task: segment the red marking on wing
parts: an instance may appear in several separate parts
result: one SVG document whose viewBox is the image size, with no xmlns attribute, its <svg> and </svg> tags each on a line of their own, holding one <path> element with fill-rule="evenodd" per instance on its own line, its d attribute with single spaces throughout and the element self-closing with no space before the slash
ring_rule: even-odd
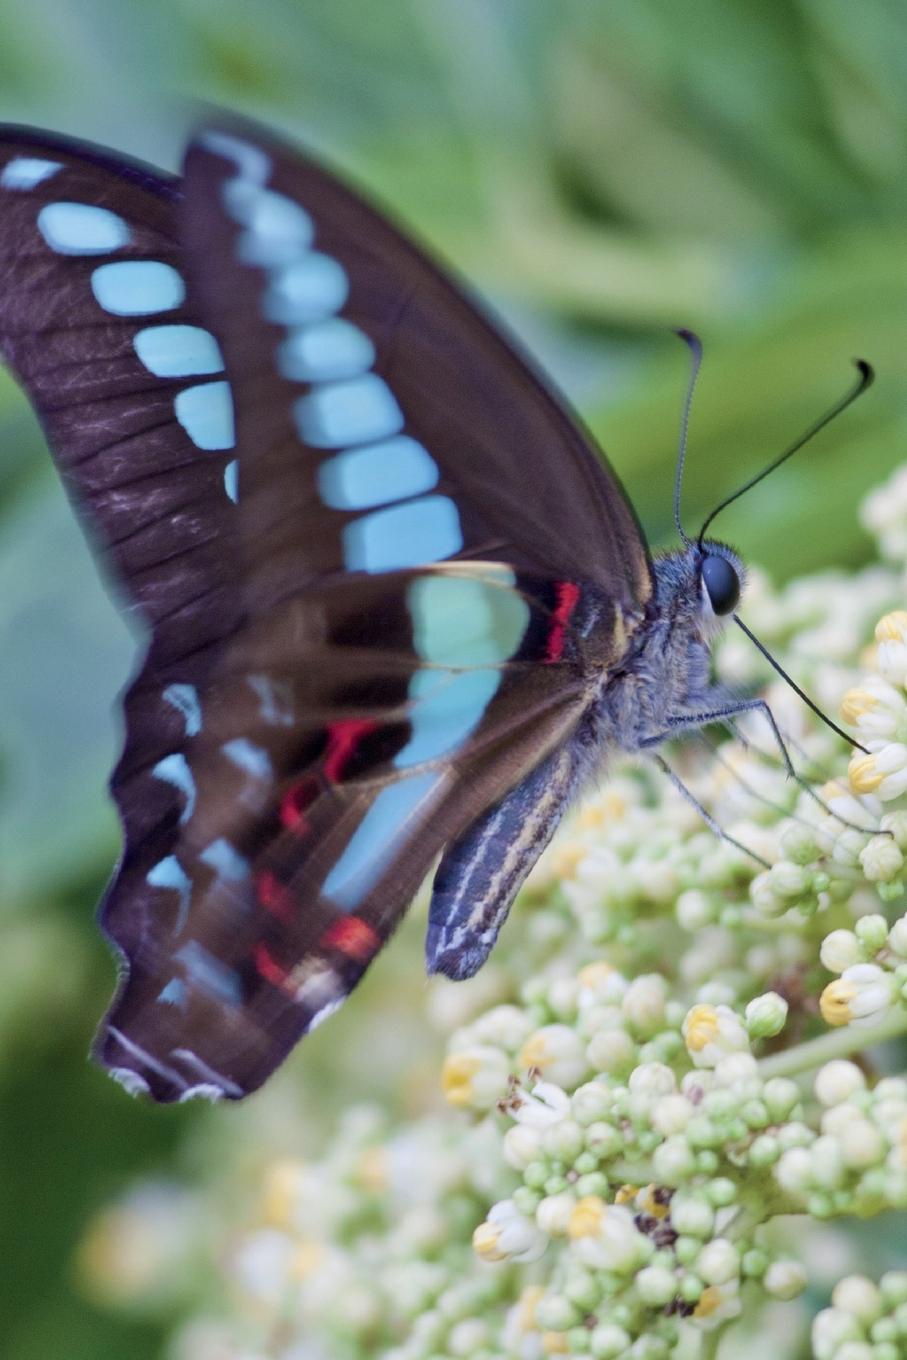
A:
<svg viewBox="0 0 907 1360">
<path fill-rule="evenodd" d="M 358 962 L 366 962 L 373 957 L 382 943 L 380 935 L 363 919 L 354 915 L 347 915 L 337 919 L 323 935 L 321 943 L 324 947 L 336 949 Z"/>
<path fill-rule="evenodd" d="M 306 810 L 316 798 L 319 790 L 317 780 L 309 774 L 289 787 L 282 798 L 279 812 L 281 823 L 296 835 L 305 836 L 310 829 L 308 821 L 304 814 Z"/>
<path fill-rule="evenodd" d="M 560 661 L 563 654 L 567 626 L 581 595 L 580 587 L 571 581 L 559 581 L 554 584 L 558 601 L 553 612 L 551 625 L 546 644 L 545 663 Z"/>
<path fill-rule="evenodd" d="M 255 885 L 258 900 L 264 908 L 282 922 L 289 924 L 295 919 L 297 903 L 294 895 L 286 885 L 279 880 L 275 874 L 268 870 L 263 870 L 256 876 Z"/>
<path fill-rule="evenodd" d="M 375 719 L 347 719 L 328 725 L 328 745 L 324 763 L 324 775 L 332 782 L 338 782 L 342 777 L 345 767 L 354 753 L 361 739 L 379 726 Z"/>
<path fill-rule="evenodd" d="M 264 942 L 260 940 L 254 949 L 252 956 L 254 965 L 259 975 L 274 986 L 287 990 L 285 985 L 289 970 L 283 967 L 273 956 Z"/>
</svg>

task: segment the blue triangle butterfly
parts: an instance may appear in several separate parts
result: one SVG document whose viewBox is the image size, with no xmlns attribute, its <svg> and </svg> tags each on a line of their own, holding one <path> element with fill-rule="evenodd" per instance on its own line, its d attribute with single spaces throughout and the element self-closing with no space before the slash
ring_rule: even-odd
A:
<svg viewBox="0 0 907 1360">
<path fill-rule="evenodd" d="M 737 600 L 742 567 L 731 550 L 702 538 L 653 563 L 629 503 L 599 451 L 526 359 L 426 255 L 334 176 L 255 127 L 223 123 L 193 138 L 180 180 L 75 141 L 28 129 L 0 128 L 0 352 L 37 407 L 63 481 L 116 580 L 150 629 L 150 645 L 124 698 L 125 744 L 110 785 L 123 823 L 124 851 L 100 916 L 121 961 L 120 987 L 96 1041 L 96 1057 L 129 1089 L 166 1102 L 198 1095 L 239 1099 L 259 1086 L 303 1035 L 340 1005 L 389 936 L 439 853 L 428 923 L 427 968 L 462 979 L 485 961 L 516 893 L 573 798 L 612 749 L 649 750 L 677 731 L 730 711 L 727 696 L 709 687 L 709 637 Z"/>
</svg>

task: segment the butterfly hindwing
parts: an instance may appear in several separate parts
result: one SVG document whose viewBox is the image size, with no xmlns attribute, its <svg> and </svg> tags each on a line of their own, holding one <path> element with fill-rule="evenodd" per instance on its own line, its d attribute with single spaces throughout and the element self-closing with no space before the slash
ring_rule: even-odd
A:
<svg viewBox="0 0 907 1360">
<path fill-rule="evenodd" d="M 182 188 L 61 142 L 59 171 L 22 168 L 8 193 L 15 206 L 12 323 L 2 332 L 5 352 L 41 410 L 62 472 L 151 627 L 150 652 L 125 701 L 126 747 L 111 783 L 125 826 L 124 859 L 107 895 L 101 923 L 124 959 L 120 990 L 96 1045 L 99 1057 L 126 1085 L 167 1101 L 198 1093 L 238 1098 L 259 1085 L 305 1032 L 341 1003 L 393 929 L 442 847 L 450 845 L 431 922 L 439 942 L 429 961 L 454 976 L 474 970 L 492 943 L 516 884 L 554 826 L 562 804 L 552 799 L 518 863 L 473 855 L 499 803 L 510 828 L 555 785 L 567 796 L 580 777 L 580 756 L 562 757 L 606 672 L 622 657 L 652 591 L 648 552 L 618 483 L 556 399 L 452 282 L 375 211 L 313 163 L 248 127 L 205 131 L 189 148 Z M 130 286 L 97 284 L 95 269 L 136 262 L 171 267 L 185 284 L 185 297 L 147 323 L 121 316 Z M 37 252 L 36 298 L 62 348 L 54 363 L 69 374 L 59 415 L 38 354 L 14 338 L 28 323 L 28 291 L 20 282 Z M 59 203 L 83 204 L 89 215 L 57 213 L 57 238 L 35 229 L 40 212 Z M 197 330 L 210 337 L 222 367 L 201 377 Z M 464 857 L 485 877 L 473 911 L 465 900 Z M 51 160 L 54 142 L 4 153 Z M 57 289 L 70 301 L 55 313 Z"/>
</svg>

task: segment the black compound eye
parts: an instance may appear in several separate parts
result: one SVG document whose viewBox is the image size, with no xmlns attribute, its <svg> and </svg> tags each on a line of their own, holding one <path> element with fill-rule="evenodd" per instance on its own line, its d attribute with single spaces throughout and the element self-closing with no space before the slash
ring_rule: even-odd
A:
<svg viewBox="0 0 907 1360">
<path fill-rule="evenodd" d="M 740 599 L 740 581 L 735 569 L 725 557 L 715 554 L 705 556 L 701 570 L 701 575 L 714 613 L 720 616 L 732 612 Z"/>
</svg>

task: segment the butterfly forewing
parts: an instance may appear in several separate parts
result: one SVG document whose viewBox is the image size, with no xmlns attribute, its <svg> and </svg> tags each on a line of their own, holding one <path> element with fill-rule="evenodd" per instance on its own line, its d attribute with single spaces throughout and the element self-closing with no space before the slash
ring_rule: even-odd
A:
<svg viewBox="0 0 907 1360">
<path fill-rule="evenodd" d="M 136 318 L 110 320 L 111 294 L 91 283 L 99 262 L 58 248 L 76 219 L 57 214 L 63 235 L 42 245 L 33 226 L 58 171 L 32 175 L 30 217 L 16 209 L 17 281 L 37 248 L 50 296 L 57 287 L 79 302 L 57 318 L 73 363 L 70 405 L 93 413 L 58 424 L 36 361 L 6 341 L 6 352 L 38 402 L 62 467 L 152 626 L 150 657 L 126 699 L 126 747 L 112 784 L 127 830 L 123 862 L 106 899 L 102 923 L 125 957 L 120 991 L 98 1041 L 98 1055 L 128 1085 L 167 1101 L 198 1092 L 237 1098 L 260 1085 L 300 1036 L 340 1004 L 390 933 L 437 855 L 573 733 L 603 675 L 622 655 L 652 591 L 649 555 L 619 486 L 557 401 L 447 277 L 366 204 L 319 168 L 252 129 L 210 129 L 190 147 L 180 205 L 171 186 L 124 177 L 97 158 L 68 151 L 94 196 L 80 200 L 123 221 L 127 234 L 108 263 L 130 262 L 129 250 L 178 271 L 186 301 L 153 321 L 152 340 L 136 344 Z M 199 381 L 186 367 L 199 348 L 179 327 L 209 334 L 223 368 Z M 120 387 L 134 412 L 148 402 L 162 419 L 129 443 Z M 223 405 L 206 383 L 232 399 L 236 447 L 227 449 Z M 81 230 L 97 237 L 108 219 L 89 215 Z M 95 409 L 108 401 L 108 426 L 99 441 Z M 196 579 L 187 569 L 197 558 L 212 565 Z"/>
</svg>

